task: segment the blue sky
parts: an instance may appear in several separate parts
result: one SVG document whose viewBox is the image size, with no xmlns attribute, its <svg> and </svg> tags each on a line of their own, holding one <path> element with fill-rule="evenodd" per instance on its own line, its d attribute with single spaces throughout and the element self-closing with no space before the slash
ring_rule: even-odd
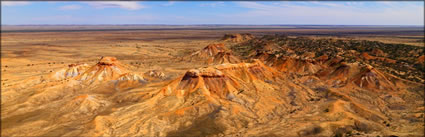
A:
<svg viewBox="0 0 425 137">
<path fill-rule="evenodd" d="M 281 24 L 303 24 L 326 25 L 424 25 L 424 2 L 399 2 L 383 1 L 361 2 L 349 2 L 295 1 L 267 1 L 255 2 L 233 1 L 197 1 L 191 1 L 187 2 L 181 1 L 125 1 L 117 2 L 111 1 L 79 2 L 48 2 L 24 1 L 18 2 L 6 1 L 2 1 L 1 14 L 2 24 L 12 25 L 23 24 L 175 24 L 179 25 L 190 24 Z"/>
</svg>

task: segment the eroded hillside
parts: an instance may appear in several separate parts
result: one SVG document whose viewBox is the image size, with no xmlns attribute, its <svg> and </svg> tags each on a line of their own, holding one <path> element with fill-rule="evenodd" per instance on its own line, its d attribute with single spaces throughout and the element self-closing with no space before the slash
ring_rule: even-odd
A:
<svg viewBox="0 0 425 137">
<path fill-rule="evenodd" d="M 85 61 L 78 64 L 70 64 L 40 76 L 27 77 L 25 81 L 11 84 L 2 91 L 2 136 L 9 136 L 378 136 L 422 136 L 424 129 L 424 106 L 423 48 L 404 45 L 384 44 L 379 42 L 365 41 L 320 39 L 280 36 L 255 37 L 250 34 L 227 34 L 222 39 L 204 44 L 199 48 L 176 53 L 171 49 L 158 49 L 149 52 L 156 52 L 164 57 L 172 57 L 151 64 L 162 63 L 161 69 L 137 69 L 150 59 L 142 59 L 128 63 L 121 62 L 120 57 L 100 57 L 96 60 Z M 143 47 L 136 48 L 143 51 Z"/>
</svg>

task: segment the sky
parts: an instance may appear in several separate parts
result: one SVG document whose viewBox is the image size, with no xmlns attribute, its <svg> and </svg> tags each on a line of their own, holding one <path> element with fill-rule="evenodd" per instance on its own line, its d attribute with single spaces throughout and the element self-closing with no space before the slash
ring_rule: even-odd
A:
<svg viewBox="0 0 425 137">
<path fill-rule="evenodd" d="M 182 25 L 205 24 L 230 24 L 253 25 L 283 25 L 287 24 L 294 25 L 420 25 L 424 25 L 424 1 L 411 1 L 407 2 L 395 1 L 363 1 L 359 2 L 349 1 L 336 1 L 332 2 L 316 1 L 260 1 L 256 2 L 240 1 L 119 1 L 94 1 L 90 2 L 78 1 L 70 2 L 64 1 L 60 2 L 22 1 L 17 2 L 9 1 L 1 1 L 1 25 L 8 25 L 65 24 L 89 24 L 93 25 L 98 24 L 163 24 Z"/>
</svg>

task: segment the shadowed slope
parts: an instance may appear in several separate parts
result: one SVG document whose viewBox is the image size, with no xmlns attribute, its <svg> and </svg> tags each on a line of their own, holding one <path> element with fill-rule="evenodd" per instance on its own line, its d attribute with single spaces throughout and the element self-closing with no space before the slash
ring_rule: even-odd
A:
<svg viewBox="0 0 425 137">
<path fill-rule="evenodd" d="M 373 89 L 379 89 L 392 90 L 394 86 L 394 84 L 390 81 L 388 79 L 383 73 L 370 66 L 367 66 L 363 68 L 362 69 L 357 75 L 352 78 L 353 83 L 354 83 L 360 87 L 364 88 Z"/>
</svg>

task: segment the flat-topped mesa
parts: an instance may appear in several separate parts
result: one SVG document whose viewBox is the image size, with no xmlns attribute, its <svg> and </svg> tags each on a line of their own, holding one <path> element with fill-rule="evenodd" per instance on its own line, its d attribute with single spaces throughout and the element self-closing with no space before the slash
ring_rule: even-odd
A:
<svg viewBox="0 0 425 137">
<path fill-rule="evenodd" d="M 200 90 L 203 95 L 210 96 L 215 96 L 219 97 L 224 98 L 230 93 L 234 94 L 241 89 L 244 88 L 242 85 L 252 85 L 253 82 L 259 83 L 263 83 L 266 81 L 273 81 L 277 75 L 278 72 L 266 66 L 257 60 L 253 63 L 224 64 L 218 65 L 205 68 L 193 69 L 186 72 L 185 75 L 175 80 L 166 87 L 161 90 L 166 95 L 171 95 L 184 96 L 194 92 Z"/>
<path fill-rule="evenodd" d="M 368 65 L 364 67 L 363 67 L 361 71 L 352 78 L 352 82 L 358 86 L 362 88 L 371 89 L 388 90 L 392 90 L 395 85 L 381 72 L 369 65 Z"/>
<path fill-rule="evenodd" d="M 120 81 L 140 81 L 145 80 L 141 76 L 132 73 L 128 70 L 114 57 L 102 57 L 99 62 L 95 65 L 86 70 L 85 72 L 76 77 L 76 80 L 82 81 L 88 83 L 100 82 L 107 81 L 115 80 Z"/>
<path fill-rule="evenodd" d="M 79 66 L 81 64 L 69 64 L 68 67 L 70 68 Z"/>
<path fill-rule="evenodd" d="M 118 61 L 113 57 L 102 57 L 100 61 L 85 72 L 77 79 L 82 80 L 112 80 L 116 79 L 122 75 L 123 74 L 128 73 L 128 70 L 122 67 Z"/>
<path fill-rule="evenodd" d="M 225 75 L 222 72 L 216 69 L 212 68 L 201 68 L 199 69 L 192 69 L 186 72 L 183 78 L 183 79 L 191 77 L 191 78 L 204 77 L 222 77 Z"/>
<path fill-rule="evenodd" d="M 235 92 L 239 85 L 235 80 L 224 75 L 221 71 L 214 68 L 209 67 L 209 68 L 192 69 L 188 71 L 181 77 L 175 80 L 171 83 L 161 90 L 163 94 L 168 95 L 173 95 L 183 97 L 181 96 L 186 96 L 193 93 L 200 94 L 207 96 L 225 97 L 229 93 Z"/>
<path fill-rule="evenodd" d="M 117 63 L 117 59 L 114 57 L 102 57 L 98 63 L 96 64 L 101 65 L 115 65 L 113 64 Z"/>
</svg>

